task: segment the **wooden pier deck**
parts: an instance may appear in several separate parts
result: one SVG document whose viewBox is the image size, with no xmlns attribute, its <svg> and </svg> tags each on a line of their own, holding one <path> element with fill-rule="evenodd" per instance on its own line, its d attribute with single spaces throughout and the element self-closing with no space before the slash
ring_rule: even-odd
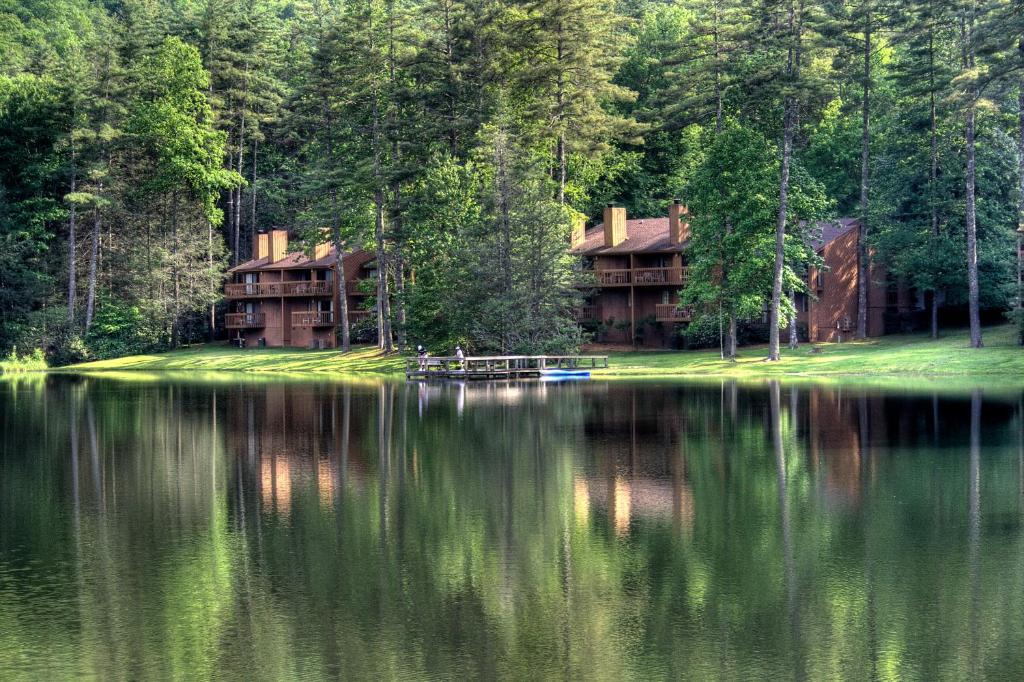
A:
<svg viewBox="0 0 1024 682">
<path fill-rule="evenodd" d="M 477 379 L 485 380 L 529 378 L 542 376 L 545 371 L 556 370 L 588 370 L 608 367 L 608 356 L 547 356 L 467 356 L 461 361 L 454 356 L 438 357 L 429 357 L 423 362 L 417 357 L 405 358 L 405 374 L 408 379 Z"/>
</svg>

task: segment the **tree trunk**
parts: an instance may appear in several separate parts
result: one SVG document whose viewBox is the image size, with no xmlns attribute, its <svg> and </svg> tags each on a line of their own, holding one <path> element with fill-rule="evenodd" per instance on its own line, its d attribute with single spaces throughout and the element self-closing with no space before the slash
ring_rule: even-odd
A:
<svg viewBox="0 0 1024 682">
<path fill-rule="evenodd" d="M 242 189 L 240 185 L 235 191 L 235 205 L 233 213 L 234 221 L 234 261 L 237 265 L 241 261 L 240 253 L 241 249 L 241 223 L 242 201 Z M 239 136 L 238 142 L 237 171 L 241 177 L 243 173 L 245 121 L 245 113 L 244 104 L 241 104 Z"/>
<path fill-rule="evenodd" d="M 341 235 L 340 224 L 340 219 L 338 214 L 336 194 L 332 193 L 333 214 L 332 237 L 337 257 L 336 276 L 336 284 L 339 291 L 339 306 L 342 350 L 346 352 L 351 350 L 350 327 L 347 294 L 347 285 L 345 268 L 343 259 L 344 251 Z"/>
<path fill-rule="evenodd" d="M 208 267 L 210 275 L 210 280 L 211 292 L 216 288 L 216 281 L 214 276 L 213 257 L 213 226 L 211 221 L 207 218 L 208 232 Z M 211 343 L 215 337 L 215 331 L 216 303 L 211 302 L 209 309 L 209 328 L 208 339 Z"/>
<path fill-rule="evenodd" d="M 556 95 L 556 122 L 558 133 L 556 148 L 558 183 L 557 200 L 559 204 L 565 204 L 565 189 L 567 174 L 566 145 L 564 120 L 565 92 L 564 75 L 562 69 L 562 62 L 564 58 L 564 49 L 563 26 L 560 21 L 557 29 L 556 50 L 556 68 L 558 69 Z"/>
<path fill-rule="evenodd" d="M 91 245 L 87 297 L 84 327 L 86 333 L 91 326 L 94 314 L 99 253 L 102 223 L 101 210 L 97 207 L 94 212 L 93 228 L 91 238 Z"/>
<path fill-rule="evenodd" d="M 172 261 L 173 283 L 173 305 L 172 312 L 171 345 L 175 349 L 179 343 L 179 312 L 180 290 L 179 256 L 178 223 L 178 197 L 176 191 L 172 198 L 171 218 L 172 230 Z"/>
<path fill-rule="evenodd" d="M 721 20 L 720 11 L 720 2 L 716 1 L 714 7 L 714 16 L 713 41 L 715 57 L 714 88 L 715 106 L 715 129 L 716 135 L 721 133 L 723 122 L 723 94 L 721 82 L 721 60 L 720 33 L 720 24 Z"/>
<path fill-rule="evenodd" d="M 864 38 L 861 155 L 860 206 L 860 218 L 858 230 L 857 315 L 856 338 L 861 339 L 867 338 L 868 312 L 868 298 L 870 269 L 868 241 L 868 214 L 870 143 L 870 129 L 871 49 L 871 14 L 868 10 L 865 15 Z"/>
<path fill-rule="evenodd" d="M 784 101 L 783 124 L 783 139 L 779 189 L 779 205 L 776 229 L 772 294 L 769 319 L 769 361 L 779 361 L 780 317 L 784 260 L 784 245 L 785 231 L 788 215 L 788 195 L 795 121 L 797 114 L 798 100 L 792 95 L 787 95 Z M 788 29 L 795 42 L 788 48 L 786 71 L 787 77 L 794 82 L 799 79 L 801 57 L 802 17 L 796 15 L 797 11 L 791 2 L 789 9 Z"/>
<path fill-rule="evenodd" d="M 512 292 L 512 259 L 511 218 L 509 176 L 506 155 L 507 139 L 503 130 L 495 139 L 495 152 L 498 232 L 500 238 L 498 251 L 499 271 L 501 275 L 502 287 L 505 292 Z M 508 307 L 502 309 L 502 315 L 500 336 L 502 354 L 508 350 L 510 335 L 509 329 L 511 322 L 508 318 Z"/>
<path fill-rule="evenodd" d="M 965 181 L 966 197 L 965 214 L 967 245 L 967 262 L 968 296 L 970 327 L 970 342 L 972 348 L 979 348 L 983 346 L 979 309 L 979 285 L 977 263 L 977 238 L 975 188 L 976 163 L 975 158 L 975 125 L 977 90 L 973 83 L 968 90 L 968 107 L 966 113 L 965 138 L 966 148 L 966 168 Z M 966 42 L 966 69 L 973 69 L 975 61 L 973 29 L 973 6 L 972 13 L 968 19 L 964 33 Z"/>
<path fill-rule="evenodd" d="M 938 145 L 936 103 L 934 77 L 935 73 L 934 60 L 934 31 L 930 28 L 929 41 L 930 124 L 930 155 L 929 197 L 932 233 L 936 240 L 940 234 L 940 224 L 937 203 Z M 938 339 L 938 310 L 939 292 L 937 282 L 933 282 L 931 320 L 931 338 Z M 937 281 L 939 273 L 933 273 Z"/>
<path fill-rule="evenodd" d="M 790 290 L 790 298 L 793 306 L 794 312 L 789 324 L 789 341 L 788 345 L 789 349 L 793 350 L 797 349 L 799 344 L 797 324 L 796 307 L 796 294 L 794 290 Z"/>
<path fill-rule="evenodd" d="M 406 347 L 406 311 L 404 295 L 405 291 L 404 270 L 404 264 L 401 245 L 403 240 L 401 206 L 401 193 L 400 184 L 396 182 L 393 188 L 393 194 L 395 203 L 394 226 L 396 237 L 392 255 L 392 274 L 396 293 L 395 304 L 396 338 L 399 350 L 404 351 Z"/>
<path fill-rule="evenodd" d="M 1019 130 L 1018 149 L 1018 200 L 1017 253 L 1017 301 L 1016 305 L 1019 337 L 1019 343 L 1024 346 L 1024 78 L 1019 82 L 1018 103 L 1018 126 Z M 1024 59 L 1024 38 L 1020 38 L 1018 47 L 1020 55 Z"/>
<path fill-rule="evenodd" d="M 256 194 L 258 137 L 254 135 L 253 140 L 252 172 L 251 176 L 250 199 L 249 243 L 252 244 L 252 241 L 256 234 L 256 220 L 257 198 Z"/>
<path fill-rule="evenodd" d="M 386 353 L 393 352 L 390 324 L 389 290 L 387 276 L 387 262 L 385 244 L 385 219 L 384 182 L 381 159 L 383 142 L 382 138 L 380 108 L 380 95 L 375 82 L 372 89 L 371 122 L 372 168 L 375 215 L 375 237 L 378 280 L 377 287 L 377 313 L 378 347 Z M 374 30 L 371 18 L 367 28 L 370 38 L 369 49 L 371 53 L 376 49 L 373 40 Z"/>
<path fill-rule="evenodd" d="M 729 313 L 727 344 L 727 358 L 735 361 L 737 354 L 738 340 L 737 319 L 735 313 Z"/>
<path fill-rule="evenodd" d="M 779 208 L 776 227 L 772 294 L 769 321 L 769 361 L 779 361 L 780 316 L 784 259 L 784 248 L 785 228 L 787 219 L 789 179 L 793 136 L 793 120 L 795 104 L 792 97 L 786 97 L 783 131 L 783 143 L 780 179 Z"/>
<path fill-rule="evenodd" d="M 77 271 L 76 254 L 77 244 L 76 221 L 76 205 L 73 200 L 70 204 L 68 230 L 68 282 L 67 305 L 67 319 L 69 326 L 73 329 L 75 322 L 75 313 L 77 290 Z M 76 152 L 72 146 L 71 157 L 70 193 L 74 194 L 76 190 Z"/>
<path fill-rule="evenodd" d="M 938 339 L 939 298 L 938 291 L 933 289 L 931 293 L 931 308 L 930 313 L 931 339 Z"/>
</svg>

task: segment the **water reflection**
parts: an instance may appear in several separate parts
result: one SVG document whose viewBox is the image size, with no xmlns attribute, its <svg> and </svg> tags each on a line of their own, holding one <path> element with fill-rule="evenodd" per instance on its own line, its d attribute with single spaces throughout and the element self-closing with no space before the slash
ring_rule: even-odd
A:
<svg viewBox="0 0 1024 682">
<path fill-rule="evenodd" d="M 1024 426 L 1022 397 L 893 395 L 824 387 L 587 383 L 551 384 L 250 384 L 237 387 L 54 379 L 41 384 L 0 386 L 0 676 L 133 678 L 458 677 L 737 678 L 1012 677 L 1024 670 Z"/>
</svg>

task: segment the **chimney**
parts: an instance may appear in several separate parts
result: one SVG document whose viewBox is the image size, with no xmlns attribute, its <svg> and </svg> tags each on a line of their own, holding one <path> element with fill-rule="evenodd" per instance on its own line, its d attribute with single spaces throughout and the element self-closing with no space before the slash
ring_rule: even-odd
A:
<svg viewBox="0 0 1024 682">
<path fill-rule="evenodd" d="M 690 238 L 690 226 L 687 218 L 689 214 L 688 208 L 678 199 L 674 199 L 672 204 L 669 209 L 669 240 L 671 244 L 676 245 L 682 244 Z"/>
<path fill-rule="evenodd" d="M 253 251 L 252 259 L 256 260 L 266 258 L 270 255 L 269 240 L 269 235 L 265 232 L 257 232 L 254 238 Z"/>
<path fill-rule="evenodd" d="M 286 256 L 288 247 L 288 234 L 286 230 L 272 230 L 270 236 L 270 263 L 275 263 L 281 260 Z"/>
<path fill-rule="evenodd" d="M 624 207 L 615 207 L 613 204 L 609 203 L 604 210 L 604 243 L 606 247 L 613 247 L 619 245 L 627 238 L 626 217 L 626 212 Z"/>
<path fill-rule="evenodd" d="M 330 237 L 330 233 L 328 229 L 325 228 L 320 230 L 320 241 L 315 244 L 313 252 L 313 260 L 320 260 L 328 256 L 332 245 Z"/>
<path fill-rule="evenodd" d="M 576 248 L 582 245 L 586 237 L 586 217 L 582 215 L 575 215 L 572 221 L 571 244 L 571 248 Z"/>
</svg>

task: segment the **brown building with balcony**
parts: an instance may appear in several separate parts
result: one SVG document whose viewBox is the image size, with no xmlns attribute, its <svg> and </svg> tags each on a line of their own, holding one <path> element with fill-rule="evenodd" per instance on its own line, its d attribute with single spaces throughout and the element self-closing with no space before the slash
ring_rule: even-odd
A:
<svg viewBox="0 0 1024 682">
<path fill-rule="evenodd" d="M 579 286 L 590 291 L 585 305 L 576 312 L 581 323 L 594 329 L 596 342 L 656 347 L 672 346 L 676 325 L 690 321 L 689 312 L 678 309 L 678 293 L 686 284 L 687 269 L 684 252 L 690 235 L 686 207 L 677 201 L 670 208 L 669 217 L 627 220 L 625 208 L 609 206 L 604 209 L 604 222 L 588 230 L 580 223 L 573 232 L 571 253 L 582 257 L 585 277 Z"/>
<path fill-rule="evenodd" d="M 593 331 L 597 344 L 626 344 L 645 347 L 673 347 L 677 337 L 677 326 L 690 322 L 690 312 L 678 307 L 679 293 L 687 283 L 686 251 L 690 235 L 687 207 L 675 200 L 667 217 L 627 220 L 625 208 L 606 206 L 603 223 L 587 230 L 581 223 L 573 232 L 571 253 L 582 258 L 584 275 L 579 287 L 588 292 L 584 306 L 577 310 L 577 318 L 584 327 Z M 808 278 L 810 295 L 797 295 L 798 319 L 812 342 L 838 341 L 853 338 L 857 316 L 857 265 L 859 237 L 858 220 L 844 217 L 833 223 L 822 223 L 814 247 L 824 262 L 821 268 L 811 268 Z M 873 262 L 870 272 L 868 323 L 868 337 L 905 330 L 922 303 L 914 291 L 887 273 L 880 264 Z"/>
<path fill-rule="evenodd" d="M 336 250 L 328 243 L 316 244 L 312 256 L 300 251 L 288 252 L 288 233 L 284 230 L 256 234 L 252 259 L 229 270 L 231 279 L 224 289 L 230 310 L 225 315 L 225 325 L 231 340 L 245 347 L 277 346 L 333 348 L 336 344 L 341 295 L 346 295 L 350 325 L 370 316 L 370 312 L 360 309 L 366 294 L 361 282 L 366 279 L 375 279 L 375 264 L 372 254 L 358 249 L 343 257 L 346 282 L 340 287 L 337 279 L 338 261 Z"/>
</svg>

